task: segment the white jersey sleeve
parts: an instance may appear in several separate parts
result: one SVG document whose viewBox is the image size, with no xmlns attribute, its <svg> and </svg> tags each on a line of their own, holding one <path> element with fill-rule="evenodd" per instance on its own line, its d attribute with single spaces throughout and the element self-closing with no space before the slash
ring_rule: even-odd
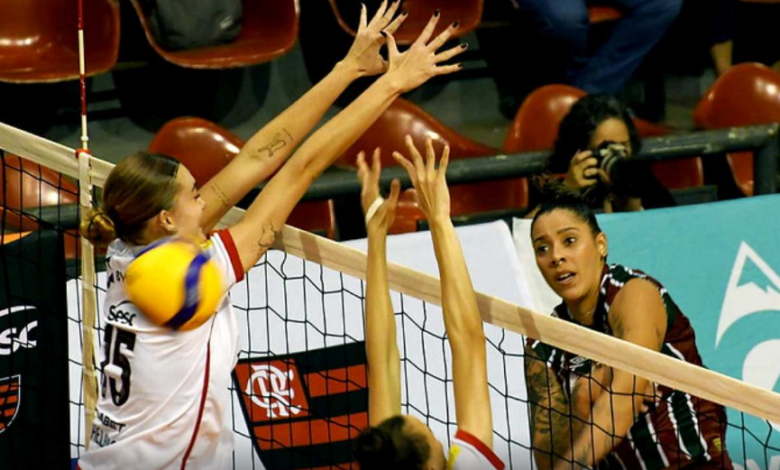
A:
<svg viewBox="0 0 780 470">
<path fill-rule="evenodd" d="M 503 470 L 505 466 L 501 459 L 486 445 L 474 436 L 462 430 L 458 430 L 450 448 L 447 466 L 447 470 Z"/>
<path fill-rule="evenodd" d="M 229 230 L 226 229 L 212 233 L 210 238 L 203 246 L 204 250 L 209 254 L 210 258 L 217 266 L 225 281 L 225 288 L 228 292 L 233 286 L 244 278 L 244 272 L 238 251 Z"/>
</svg>

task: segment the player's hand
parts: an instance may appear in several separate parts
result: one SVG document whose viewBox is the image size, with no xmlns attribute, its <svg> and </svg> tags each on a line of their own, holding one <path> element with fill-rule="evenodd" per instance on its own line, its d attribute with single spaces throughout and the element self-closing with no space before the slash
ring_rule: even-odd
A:
<svg viewBox="0 0 780 470">
<path fill-rule="evenodd" d="M 592 151 L 583 151 L 577 153 L 571 160 L 567 173 L 564 180 L 564 184 L 571 189 L 579 191 L 596 184 L 600 180 L 600 175 L 598 167 L 598 161 L 593 155 Z"/>
<path fill-rule="evenodd" d="M 382 33 L 393 34 L 401 25 L 408 15 L 406 12 L 396 16 L 401 1 L 395 1 L 391 4 L 384 0 L 372 19 L 368 23 L 368 13 L 365 4 L 362 5 L 359 27 L 354 41 L 344 61 L 348 65 L 354 67 L 360 76 L 371 76 L 385 72 L 388 68 L 388 62 L 380 55 L 379 51 L 386 41 Z"/>
<path fill-rule="evenodd" d="M 406 147 L 411 157 L 411 161 L 398 152 L 394 152 L 393 156 L 396 160 L 408 173 L 417 193 L 418 205 L 429 221 L 439 220 L 450 217 L 450 196 L 446 180 L 446 173 L 450 152 L 449 146 L 445 145 L 437 169 L 436 165 L 436 155 L 431 138 L 427 138 L 425 144 L 425 161 L 416 147 L 411 136 L 406 135 Z"/>
<path fill-rule="evenodd" d="M 368 219 L 366 222 L 368 233 L 382 233 L 386 234 L 395 219 L 395 213 L 400 192 L 400 183 L 397 179 L 392 182 L 390 195 L 369 214 L 371 209 L 381 197 L 379 190 L 379 180 L 381 173 L 381 149 L 377 148 L 373 154 L 371 167 L 365 162 L 365 152 L 360 152 L 357 159 L 358 174 L 361 184 L 361 203 L 364 215 Z"/>
<path fill-rule="evenodd" d="M 386 77 L 399 87 L 402 92 L 406 92 L 418 87 L 434 76 L 449 74 L 457 71 L 462 68 L 461 64 L 447 65 L 439 65 L 458 55 L 468 47 L 464 43 L 437 54 L 437 50 L 443 46 L 460 26 L 458 22 L 452 24 L 435 38 L 430 40 L 441 15 L 437 12 L 433 16 L 421 34 L 408 50 L 403 53 L 399 52 L 394 38 L 391 34 L 386 32 L 390 64 Z"/>
</svg>

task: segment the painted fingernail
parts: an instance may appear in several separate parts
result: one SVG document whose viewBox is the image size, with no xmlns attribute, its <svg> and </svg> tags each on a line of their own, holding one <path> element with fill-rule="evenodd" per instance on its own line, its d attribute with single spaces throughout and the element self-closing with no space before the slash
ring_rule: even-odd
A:
<svg viewBox="0 0 780 470">
<path fill-rule="evenodd" d="M 459 21 L 455 21 L 452 25 L 452 27 L 456 29 L 460 27 L 460 23 Z"/>
<path fill-rule="evenodd" d="M 457 66 L 460 70 L 461 69 L 463 68 L 463 64 L 462 63 L 458 63 Z"/>
<path fill-rule="evenodd" d="M 401 14 L 401 16 L 408 16 L 409 12 L 407 11 L 403 11 Z"/>
<path fill-rule="evenodd" d="M 465 50 L 468 49 L 469 45 L 466 43 L 460 45 L 461 49 Z"/>
<path fill-rule="evenodd" d="M 435 10 L 434 15 L 435 17 L 439 17 L 441 13 L 441 11 L 442 10 L 439 9 Z"/>
</svg>

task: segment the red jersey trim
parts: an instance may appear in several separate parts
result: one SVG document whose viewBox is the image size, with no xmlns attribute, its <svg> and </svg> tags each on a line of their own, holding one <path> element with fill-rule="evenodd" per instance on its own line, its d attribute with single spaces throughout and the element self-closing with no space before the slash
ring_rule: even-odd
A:
<svg viewBox="0 0 780 470">
<path fill-rule="evenodd" d="M 463 441 L 477 449 L 493 466 L 497 470 L 504 470 L 505 465 L 501 459 L 487 446 L 476 437 L 463 430 L 458 429 L 455 436 L 456 439 Z"/>
<path fill-rule="evenodd" d="M 196 424 L 191 439 L 182 461 L 181 470 L 185 470 L 187 462 L 191 453 L 197 438 L 203 415 L 209 387 L 210 371 L 210 340 L 207 346 L 206 366 L 201 399 Z"/>
<path fill-rule="evenodd" d="M 224 245 L 229 256 L 234 272 L 236 283 L 241 282 L 243 279 L 245 274 L 242 265 L 240 257 L 236 246 L 232 236 L 228 229 L 217 231 L 216 233 L 220 238 Z"/>
</svg>

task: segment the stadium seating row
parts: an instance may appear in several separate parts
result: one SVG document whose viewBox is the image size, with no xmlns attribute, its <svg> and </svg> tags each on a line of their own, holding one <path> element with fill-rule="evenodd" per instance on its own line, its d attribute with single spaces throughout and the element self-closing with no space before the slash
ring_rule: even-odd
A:
<svg viewBox="0 0 780 470">
<path fill-rule="evenodd" d="M 550 85 L 538 89 L 527 98 L 519 110 L 501 150 L 486 146 L 460 135 L 409 101 L 398 99 L 370 129 L 340 159 L 339 164 L 354 168 L 356 154 L 362 150 L 369 152 L 378 145 L 386 150 L 404 148 L 403 137 L 410 133 L 418 142 L 430 136 L 439 145 L 450 144 L 453 159 L 518 153 L 551 148 L 555 140 L 559 123 L 574 103 L 584 95 L 582 91 L 566 85 Z M 780 75 L 760 64 L 742 64 L 734 67 L 720 78 L 706 94 L 696 109 L 695 118 L 699 128 L 712 129 L 776 122 L 780 122 Z M 160 128 L 148 150 L 172 155 L 190 167 L 198 183 L 203 184 L 239 152 L 244 142 L 232 133 L 216 124 L 199 118 L 177 118 Z M 19 215 L 19 209 L 77 203 L 77 187 L 55 172 L 7 154 L 4 159 L 4 178 L 0 180 L 0 205 L 10 210 L 4 214 L 6 231 L 27 231 L 37 229 L 37 222 Z M 522 208 L 528 206 L 528 179 L 518 179 L 477 183 L 452 187 L 452 211 L 455 216 L 499 210 Z M 670 189 L 697 187 L 705 183 L 700 157 L 681 160 L 655 163 L 653 169 L 660 181 Z M 291 215 L 290 224 L 308 230 L 318 231 L 333 239 L 337 235 L 333 200 L 301 203 Z M 414 232 L 422 215 L 415 205 L 413 189 L 402 194 L 393 233 Z M 729 155 L 735 179 L 746 195 L 751 195 L 753 182 L 752 154 Z M 643 138 L 668 134 L 666 129 L 636 118 L 637 127 Z M 383 166 L 396 165 L 387 150 L 383 155 Z"/>
<path fill-rule="evenodd" d="M 0 81 L 12 83 L 40 83 L 78 79 L 77 0 L 28 0 L 24 2 L 0 2 Z M 164 60 L 182 67 L 201 69 L 220 69 L 249 66 L 270 61 L 288 52 L 294 46 L 298 36 L 300 11 L 299 0 L 277 0 L 271 1 L 243 0 L 243 23 L 241 32 L 236 40 L 228 44 L 191 50 L 169 51 L 160 46 L 151 31 L 142 0 L 131 0 L 132 7 L 136 12 L 150 46 Z M 88 76 L 107 72 L 116 65 L 120 46 L 120 0 L 84 0 L 86 67 Z M 458 34 L 465 35 L 480 24 L 484 0 L 406 0 L 403 7 L 410 13 L 406 23 L 397 33 L 399 43 L 408 43 L 418 35 L 434 10 L 442 9 L 441 28 L 456 20 L 462 22 Z M 330 0 L 332 10 L 339 24 L 348 33 L 355 34 L 358 18 L 355 8 L 346 9 L 339 0 Z M 609 21 L 619 18 L 621 14 L 612 7 L 594 6 L 590 10 L 593 23 Z"/>
</svg>

